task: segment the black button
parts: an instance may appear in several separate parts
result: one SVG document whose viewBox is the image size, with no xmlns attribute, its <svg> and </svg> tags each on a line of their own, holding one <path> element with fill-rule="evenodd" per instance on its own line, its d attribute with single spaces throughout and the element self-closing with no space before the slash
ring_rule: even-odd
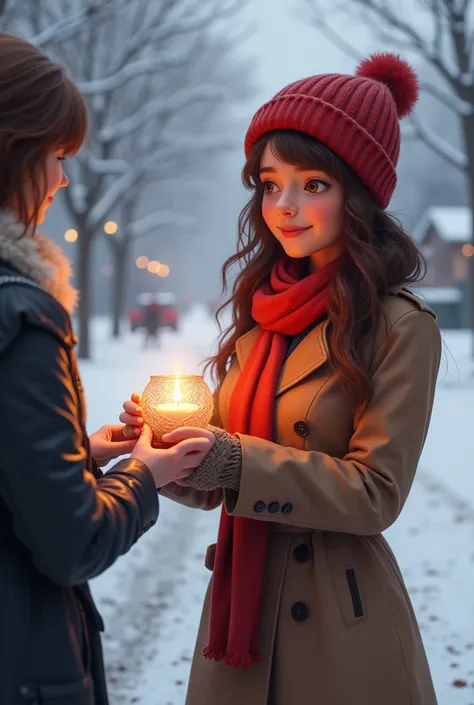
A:
<svg viewBox="0 0 474 705">
<path fill-rule="evenodd" d="M 256 513 L 260 513 L 264 511 L 266 507 L 266 506 L 265 502 L 261 501 L 257 501 L 254 505 L 254 507 L 253 508 Z"/>
<path fill-rule="evenodd" d="M 288 514 L 292 512 L 293 508 L 293 505 L 290 503 L 285 503 L 282 507 L 282 511 L 284 514 Z"/>
<path fill-rule="evenodd" d="M 23 699 L 27 700 L 30 705 L 39 705 L 37 690 L 29 685 L 25 684 L 20 686 L 19 691 L 20 695 Z"/>
<path fill-rule="evenodd" d="M 298 436 L 303 437 L 307 436 L 309 434 L 310 430 L 309 424 L 305 421 L 299 420 L 300 421 L 296 421 L 294 425 L 294 429 Z"/>
<path fill-rule="evenodd" d="M 271 502 L 268 506 L 268 511 L 271 513 L 275 513 L 279 511 L 280 509 L 280 504 L 277 502 Z"/>
<path fill-rule="evenodd" d="M 295 621 L 305 621 L 309 616 L 309 609 L 307 605 L 303 602 L 297 602 L 292 605 L 291 612 L 292 616 Z"/>
<path fill-rule="evenodd" d="M 296 546 L 293 552 L 294 559 L 299 563 L 303 563 L 308 560 L 311 554 L 311 551 L 309 546 L 305 544 L 301 544 Z"/>
</svg>

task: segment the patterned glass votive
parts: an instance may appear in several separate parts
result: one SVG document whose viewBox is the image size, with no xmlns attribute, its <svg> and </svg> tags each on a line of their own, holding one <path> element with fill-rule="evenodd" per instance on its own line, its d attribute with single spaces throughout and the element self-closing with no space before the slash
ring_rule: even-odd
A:
<svg viewBox="0 0 474 705">
<path fill-rule="evenodd" d="M 160 443 L 163 435 L 182 426 L 187 426 L 205 428 L 211 419 L 213 411 L 213 396 L 203 377 L 199 375 L 177 376 L 156 375 L 151 377 L 149 382 L 143 391 L 141 405 L 145 422 L 151 427 L 154 435 L 154 441 Z"/>
</svg>

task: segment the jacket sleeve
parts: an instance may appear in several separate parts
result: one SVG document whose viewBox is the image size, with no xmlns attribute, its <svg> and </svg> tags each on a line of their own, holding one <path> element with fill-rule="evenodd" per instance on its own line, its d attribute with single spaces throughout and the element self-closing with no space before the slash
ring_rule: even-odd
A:
<svg viewBox="0 0 474 705">
<path fill-rule="evenodd" d="M 78 401 L 71 377 L 70 351 L 51 330 L 24 322 L 18 334 L 0 361 L 0 387 L 3 392 L 4 409 L 0 426 L 0 493 L 12 517 L 12 529 L 17 538 L 29 551 L 36 568 L 59 585 L 75 585 L 80 584 L 102 573 L 122 554 L 126 553 L 142 534 L 156 522 L 158 511 L 157 493 L 151 473 L 144 464 L 136 460 L 123 460 L 105 475 L 97 479 L 85 469 L 88 465 L 87 453 L 83 445 L 83 430 L 78 419 Z"/>
<path fill-rule="evenodd" d="M 322 452 L 302 450 L 286 447 L 248 435 L 240 435 L 243 457 L 240 493 L 225 490 L 225 506 L 229 514 L 320 530 L 365 535 L 375 535 L 387 529 L 399 515 L 410 490 L 429 426 L 441 353 L 441 338 L 436 322 L 430 313 L 413 310 L 403 315 L 393 324 L 375 358 L 373 372 L 374 395 L 370 405 L 354 420 L 354 431 L 344 458 L 332 457 Z M 253 509 L 257 502 L 264 503 L 279 502 L 281 511 L 270 514 L 267 509 L 258 513 Z"/>
<path fill-rule="evenodd" d="M 160 489 L 159 494 L 191 508 L 199 508 L 207 511 L 215 509 L 222 504 L 223 498 L 223 490 L 219 488 L 210 491 L 206 490 L 197 490 L 191 487 L 185 487 L 172 482 Z M 213 393 L 214 401 L 214 409 L 210 424 L 222 428 L 222 421 L 219 411 L 219 395 L 220 387 Z"/>
</svg>

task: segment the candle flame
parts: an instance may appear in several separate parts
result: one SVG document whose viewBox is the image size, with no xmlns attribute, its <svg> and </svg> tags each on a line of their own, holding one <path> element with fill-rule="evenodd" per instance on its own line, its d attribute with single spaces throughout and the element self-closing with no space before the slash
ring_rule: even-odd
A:
<svg viewBox="0 0 474 705">
<path fill-rule="evenodd" d="M 178 376 L 177 376 L 175 381 L 174 396 L 174 403 L 179 404 L 182 399 L 182 395 L 180 387 L 180 382 Z"/>
</svg>

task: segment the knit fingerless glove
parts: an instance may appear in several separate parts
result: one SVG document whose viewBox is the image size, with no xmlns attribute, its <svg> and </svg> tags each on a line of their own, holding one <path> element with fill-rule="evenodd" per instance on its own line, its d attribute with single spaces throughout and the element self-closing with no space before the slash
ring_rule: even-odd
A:
<svg viewBox="0 0 474 705">
<path fill-rule="evenodd" d="M 208 426 L 208 430 L 212 431 L 216 438 L 215 444 L 206 456 L 200 466 L 186 479 L 180 480 L 180 484 L 192 487 L 198 490 L 213 490 L 219 487 L 239 491 L 242 466 L 242 450 L 239 438 L 218 427 Z"/>
</svg>

